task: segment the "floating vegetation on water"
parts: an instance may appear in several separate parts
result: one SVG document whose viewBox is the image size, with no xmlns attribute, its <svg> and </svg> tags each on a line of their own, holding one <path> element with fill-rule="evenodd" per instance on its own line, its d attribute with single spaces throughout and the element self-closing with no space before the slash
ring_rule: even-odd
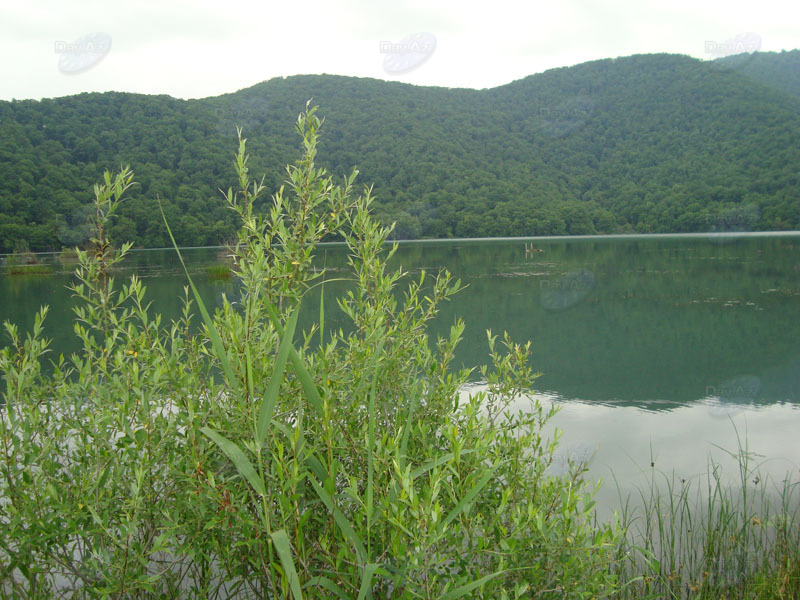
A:
<svg viewBox="0 0 800 600">
<path fill-rule="evenodd" d="M 8 275 L 46 275 L 52 273 L 53 270 L 51 266 L 43 264 L 38 264 L 34 265 L 16 265 L 8 267 Z"/>
<path fill-rule="evenodd" d="M 58 262 L 62 264 L 71 265 L 77 265 L 79 261 L 78 253 L 75 247 L 64 247 L 57 257 Z"/>
<path fill-rule="evenodd" d="M 24 246 L 13 254 L 5 259 L 5 264 L 8 270 L 8 275 L 42 275 L 52 273 L 52 268 L 50 265 L 42 264 L 39 257 L 35 254 L 31 252 Z"/>
<path fill-rule="evenodd" d="M 210 279 L 230 279 L 233 274 L 231 267 L 227 265 L 212 265 L 205 268 L 206 276 Z"/>
</svg>

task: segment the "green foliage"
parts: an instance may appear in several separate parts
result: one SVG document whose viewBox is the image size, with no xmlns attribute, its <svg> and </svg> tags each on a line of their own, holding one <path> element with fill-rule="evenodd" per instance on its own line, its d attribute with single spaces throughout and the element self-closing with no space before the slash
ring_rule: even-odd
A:
<svg viewBox="0 0 800 600">
<path fill-rule="evenodd" d="M 743 74 L 772 88 L 778 89 L 796 97 L 800 97 L 800 50 L 795 49 L 788 52 L 784 50 L 779 53 L 773 52 L 754 52 L 749 59 L 742 60 L 741 56 L 733 55 L 729 57 L 717 59 L 721 67 L 734 69 Z"/>
<path fill-rule="evenodd" d="M 43 308 L 30 335 L 23 341 L 15 325 L 5 324 L 10 344 L 0 351 L 0 372 L 5 383 L 0 433 L 0 594 L 18 598 L 85 597 L 144 598 L 521 598 L 534 589 L 542 598 L 601 597 L 614 593 L 620 582 L 610 566 L 621 531 L 591 523 L 592 500 L 579 471 L 557 479 L 545 473 L 557 444 L 542 439 L 542 428 L 554 412 L 526 398 L 537 375 L 528 367 L 530 346 L 490 337 L 489 391 L 461 399 L 458 392 L 470 373 L 449 368 L 465 324 L 456 321 L 446 338 L 430 339 L 427 330 L 440 305 L 462 287 L 446 271 L 408 281 L 405 272 L 388 270 L 385 242 L 391 231 L 372 216 L 372 192 L 353 193 L 356 170 L 339 185 L 315 161 L 320 121 L 308 106 L 295 125 L 303 140 L 303 155 L 262 212 L 256 210 L 266 186 L 250 179 L 245 140 L 240 138 L 235 163 L 238 193 L 229 188 L 224 198 L 242 224 L 233 251 L 235 275 L 243 287 L 242 300 L 208 313 L 189 276 L 182 319 L 168 324 L 149 312 L 145 288 L 136 276 L 120 286 L 111 275 L 131 246 L 112 249 L 108 220 L 123 210 L 133 175 L 127 168 L 96 185 L 90 245 L 77 253 L 75 327 L 82 351 L 54 362 L 52 376 L 41 373 L 48 342 L 42 339 Z M 310 288 L 324 284 L 323 273 L 311 267 L 318 243 L 336 237 L 348 244 L 354 290 L 334 300 L 354 325 L 352 332 L 324 331 L 322 321 L 309 331 L 295 331 L 300 307 Z M 192 327 L 195 307 L 202 315 L 202 332 Z M 167 236 L 176 242 L 166 207 Z"/>
<path fill-rule="evenodd" d="M 42 372 L 50 342 L 42 337 L 47 308 L 42 308 L 26 337 L 11 322 L 4 325 L 9 342 L 0 352 L 0 586 L 0 597 L 25 598 L 476 598 L 795 598 L 800 590 L 800 539 L 793 485 L 785 485 L 777 511 L 768 505 L 764 480 L 754 495 L 747 486 L 754 476 L 747 450 L 739 450 L 743 497 L 735 498 L 721 485 L 711 464 L 705 507 L 690 503 L 689 488 L 669 480 L 666 495 L 652 487 L 642 516 L 623 511 L 623 524 L 595 522 L 593 494 L 577 465 L 561 478 L 547 473 L 558 444 L 541 433 L 554 414 L 528 395 L 538 375 L 530 366 L 530 346 L 487 332 L 491 364 L 480 368 L 487 390 L 464 397 L 462 387 L 470 373 L 450 366 L 465 325 L 456 320 L 446 337 L 431 338 L 427 331 L 442 305 L 462 287 L 445 271 L 412 279 L 386 265 L 398 246 L 385 247 L 392 230 L 374 218 L 371 188 L 354 193 L 355 170 L 339 185 L 316 162 L 320 121 L 309 105 L 296 122 L 304 152 L 270 202 L 260 202 L 266 185 L 250 180 L 245 140 L 240 138 L 234 165 L 238 183 L 223 195 L 242 225 L 230 251 L 234 272 L 243 289 L 241 300 L 209 314 L 188 274 L 182 318 L 169 324 L 150 312 L 143 283 L 135 276 L 120 286 L 112 275 L 131 247 L 112 248 L 109 219 L 122 211 L 134 177 L 127 167 L 97 183 L 85 249 L 75 250 L 75 332 L 83 345 L 79 353 L 54 360 L 51 374 Z M 298 314 L 311 289 L 331 281 L 312 265 L 319 243 L 336 237 L 347 244 L 353 290 L 332 300 L 353 324 L 352 333 L 324 329 L 324 293 L 320 294 L 320 321 L 308 331 L 297 331 Z M 177 242 L 164 209 L 167 239 Z M 202 330 L 195 328 L 195 308 L 201 313 Z"/>
<path fill-rule="evenodd" d="M 57 259 L 61 264 L 66 265 L 77 265 L 79 261 L 78 256 L 77 250 L 74 248 L 64 248 L 58 255 Z"/>
<path fill-rule="evenodd" d="M 232 279 L 232 272 L 230 266 L 226 265 L 213 265 L 206 268 L 205 271 L 207 278 L 212 279 Z"/>
<path fill-rule="evenodd" d="M 330 124 L 317 161 L 334 174 L 346 173 L 356 163 L 379 197 L 372 208 L 383 224 L 396 223 L 391 238 L 502 236 L 800 229 L 796 164 L 800 165 L 797 56 L 793 53 L 759 53 L 741 69 L 712 70 L 707 62 L 683 56 L 660 54 L 601 60 L 541 73 L 489 90 L 430 88 L 383 81 L 323 75 L 277 78 L 226 96 L 189 101 L 124 93 L 86 94 L 64 98 L 0 103 L 0 252 L 11 252 L 17 240 L 26 239 L 33 251 L 83 245 L 88 239 L 85 226 L 90 208 L 83 195 L 104 171 L 126 163 L 135 167 L 140 185 L 109 224 L 111 237 L 145 247 L 163 247 L 169 243 L 160 219 L 156 198 L 160 198 L 178 244 L 185 246 L 215 245 L 236 235 L 237 215 L 218 202 L 217 190 L 238 184 L 228 165 L 229 144 L 236 141 L 236 125 L 244 126 L 256 170 L 267 174 L 252 210 L 261 215 L 272 209 L 267 198 L 281 187 L 281 168 L 294 157 L 292 121 L 309 96 L 324 104 Z"/>
</svg>

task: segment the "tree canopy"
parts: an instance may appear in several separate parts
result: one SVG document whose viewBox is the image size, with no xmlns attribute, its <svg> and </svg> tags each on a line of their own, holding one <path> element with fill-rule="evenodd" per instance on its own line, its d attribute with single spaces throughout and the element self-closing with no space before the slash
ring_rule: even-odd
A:
<svg viewBox="0 0 800 600">
<path fill-rule="evenodd" d="M 283 184 L 282 168 L 300 153 L 291 124 L 311 97 L 326 120 L 317 163 L 339 177 L 358 166 L 361 182 L 374 182 L 377 212 L 384 223 L 395 222 L 395 238 L 514 236 L 645 232 L 678 232 L 800 229 L 800 74 L 800 50 L 786 53 L 755 53 L 750 61 L 702 61 L 681 55 L 655 54 L 600 60 L 547 71 L 496 88 L 480 90 L 427 87 L 363 78 L 323 75 L 276 78 L 231 94 L 196 100 L 127 93 L 88 93 L 55 99 L 0 101 L 0 252 L 10 252 L 24 240 L 32 250 L 54 250 L 84 242 L 92 185 L 106 171 L 130 164 L 139 184 L 120 208 L 112 227 L 112 239 L 133 241 L 138 247 L 161 247 L 169 241 L 157 206 L 160 198 L 178 243 L 189 246 L 215 245 L 233 238 L 236 220 L 218 188 L 235 184 L 230 167 L 236 148 L 236 126 L 242 126 L 251 152 L 251 174 L 266 173 L 265 185 L 273 193 Z M 267 195 L 256 210 L 266 210 Z"/>
</svg>

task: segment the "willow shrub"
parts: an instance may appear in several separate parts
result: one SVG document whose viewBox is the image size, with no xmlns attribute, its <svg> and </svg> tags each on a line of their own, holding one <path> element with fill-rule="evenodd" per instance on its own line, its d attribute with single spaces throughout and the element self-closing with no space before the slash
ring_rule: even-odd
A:
<svg viewBox="0 0 800 600">
<path fill-rule="evenodd" d="M 0 429 L 0 590 L 4 597 L 369 598 L 436 598 L 603 597 L 619 588 L 612 562 L 620 533 L 616 527 L 591 524 L 592 494 L 577 471 L 559 479 L 546 473 L 557 442 L 543 439 L 542 427 L 554 413 L 532 400 L 527 411 L 507 409 L 527 397 L 536 376 L 528 365 L 530 347 L 488 335 L 492 364 L 483 368 L 489 391 L 462 399 L 458 391 L 471 373 L 450 368 L 465 324 L 454 322 L 448 338 L 430 339 L 426 331 L 440 304 L 462 287 L 446 272 L 414 278 L 386 266 L 396 247 L 385 246 L 389 230 L 370 215 L 371 191 L 353 192 L 356 170 L 339 185 L 315 164 L 320 121 L 309 107 L 296 121 L 304 152 L 264 214 L 253 210 L 263 185 L 250 179 L 242 135 L 234 163 L 240 188 L 224 196 L 243 224 L 231 254 L 243 296 L 208 315 L 189 278 L 182 319 L 167 324 L 149 310 L 144 284 L 136 277 L 119 286 L 113 272 L 131 246 L 113 249 L 105 229 L 133 178 L 128 168 L 95 186 L 96 223 L 91 251 L 80 251 L 73 292 L 77 298 L 75 332 L 83 342 L 80 353 L 53 361 L 52 373 L 42 374 L 49 343 L 42 337 L 43 308 L 27 338 L 6 322 L 10 344 L 0 352 L 0 367 L 6 386 Z M 352 323 L 351 332 L 325 331 L 323 272 L 311 266 L 318 243 L 334 236 L 349 248 L 351 291 L 333 300 Z M 321 286 L 319 322 L 303 333 L 297 329 L 299 307 L 314 286 Z"/>
</svg>

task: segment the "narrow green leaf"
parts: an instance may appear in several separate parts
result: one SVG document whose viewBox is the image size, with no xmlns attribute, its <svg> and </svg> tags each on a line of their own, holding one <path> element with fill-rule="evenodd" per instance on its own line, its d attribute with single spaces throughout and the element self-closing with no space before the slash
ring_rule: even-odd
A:
<svg viewBox="0 0 800 600">
<path fill-rule="evenodd" d="M 313 380 L 302 359 L 293 346 L 289 346 L 289 357 L 297 375 L 306 394 L 307 399 L 314 409 L 322 416 L 324 416 L 323 403 L 318 390 Z M 280 319 L 274 306 L 268 302 L 266 306 L 270 319 L 281 337 L 284 335 L 284 330 L 280 322 Z"/>
<path fill-rule="evenodd" d="M 416 479 L 421 475 L 430 470 L 455 458 L 455 453 L 451 452 L 441 456 L 436 459 L 427 462 L 410 472 L 412 480 Z M 459 455 L 464 456 L 475 452 L 475 449 L 467 449 L 461 451 Z"/>
<path fill-rule="evenodd" d="M 476 483 L 451 511 L 444 520 L 443 522 L 445 526 L 458 517 L 460 513 L 464 511 L 469 504 L 493 476 L 498 465 L 495 465 Z"/>
<path fill-rule="evenodd" d="M 361 583 L 357 600 L 364 600 L 370 594 L 371 596 L 372 579 L 376 570 L 378 569 L 379 565 L 374 563 L 370 563 L 365 566 L 362 576 Z"/>
<path fill-rule="evenodd" d="M 429 461 L 416 469 L 410 472 L 410 476 L 413 481 L 425 473 L 442 464 L 444 464 L 450 461 L 455 457 L 455 453 L 451 452 Z M 405 455 L 402 454 L 398 463 L 402 469 L 405 469 Z M 461 456 L 467 455 L 475 452 L 474 448 L 460 451 Z M 389 496 L 391 503 L 396 499 L 396 491 L 392 489 Z"/>
<path fill-rule="evenodd" d="M 315 586 L 323 588 L 333 593 L 342 600 L 351 600 L 351 596 L 349 596 L 329 578 L 323 576 L 319 576 L 308 581 L 304 587 L 308 588 L 309 587 Z"/>
<path fill-rule="evenodd" d="M 285 573 L 289 581 L 289 585 L 295 600 L 302 600 L 303 597 L 298 575 L 293 561 L 290 543 L 286 531 L 282 529 L 271 534 L 277 552 Z"/>
<path fill-rule="evenodd" d="M 250 348 L 250 344 L 246 343 L 244 348 L 245 350 L 246 369 L 245 378 L 245 387 L 249 401 L 251 403 L 255 401 L 253 374 Z M 252 300 L 247 303 L 245 315 L 245 327 L 250 328 L 251 308 Z"/>
<path fill-rule="evenodd" d="M 285 331 L 282 336 L 275 365 L 263 400 L 260 409 L 256 429 L 256 434 L 259 445 L 265 440 L 282 381 L 287 358 L 292 347 L 292 341 L 299 313 L 299 304 L 290 317 Z"/>
<path fill-rule="evenodd" d="M 452 590 L 443 596 L 441 600 L 456 600 L 466 595 L 473 590 L 481 586 L 490 580 L 504 573 L 501 571 L 488 575 L 468 584 L 459 587 Z"/>
<path fill-rule="evenodd" d="M 97 485 L 97 489 L 102 489 L 105 485 L 108 479 L 110 472 L 110 465 L 108 465 L 102 472 Z"/>
<path fill-rule="evenodd" d="M 216 432 L 207 427 L 202 427 L 201 431 L 219 446 L 222 451 L 227 455 L 241 475 L 246 479 L 257 492 L 263 496 L 266 496 L 266 490 L 263 481 L 260 479 L 252 465 L 241 449 L 234 443 Z"/>
<path fill-rule="evenodd" d="M 372 379 L 369 397 L 368 450 L 368 479 L 366 493 L 366 505 L 367 527 L 369 533 L 371 525 L 371 521 L 373 510 L 373 482 L 374 460 L 375 428 L 376 413 L 375 406 L 375 401 L 377 377 L 377 366 L 386 338 L 384 337 L 380 341 L 371 358 L 370 370 L 372 373 Z"/>
<path fill-rule="evenodd" d="M 221 364 L 230 386 L 236 391 L 239 390 L 238 382 L 234 374 L 231 364 L 218 333 L 190 275 L 170 228 L 159 199 L 158 198 L 159 207 L 166 227 L 169 235 L 186 275 L 204 322 L 209 331 L 215 353 Z"/>
<path fill-rule="evenodd" d="M 634 544 L 633 549 L 637 551 L 641 554 L 652 573 L 659 573 L 661 569 L 661 566 L 655 555 L 650 551 L 645 548 L 635 545 Z"/>
<path fill-rule="evenodd" d="M 320 460 L 316 457 L 312 455 L 307 458 L 305 464 L 320 480 L 324 481 L 329 475 L 326 468 Z"/>
<path fill-rule="evenodd" d="M 324 344 L 324 282 L 324 278 L 321 283 L 320 294 L 319 322 L 320 340 L 320 347 L 322 348 Z"/>
<path fill-rule="evenodd" d="M 328 509 L 332 514 L 335 521 L 345 536 L 353 545 L 357 552 L 360 563 L 363 563 L 366 556 L 366 552 L 362 542 L 345 516 L 334 504 L 332 498 L 324 488 L 316 481 L 312 478 L 308 479 L 320 498 Z"/>
<path fill-rule="evenodd" d="M 418 379 L 414 383 L 409 396 L 411 399 L 403 427 L 403 432 L 400 450 L 399 463 L 401 469 L 405 469 L 405 463 L 407 455 L 407 448 L 410 432 L 412 428 L 414 414 L 419 403 L 419 395 L 420 383 Z"/>
<path fill-rule="evenodd" d="M 246 343 L 245 348 L 246 370 L 246 387 L 248 396 L 253 402 L 254 396 L 254 389 L 253 378 L 252 363 L 250 349 L 250 345 Z"/>
</svg>

